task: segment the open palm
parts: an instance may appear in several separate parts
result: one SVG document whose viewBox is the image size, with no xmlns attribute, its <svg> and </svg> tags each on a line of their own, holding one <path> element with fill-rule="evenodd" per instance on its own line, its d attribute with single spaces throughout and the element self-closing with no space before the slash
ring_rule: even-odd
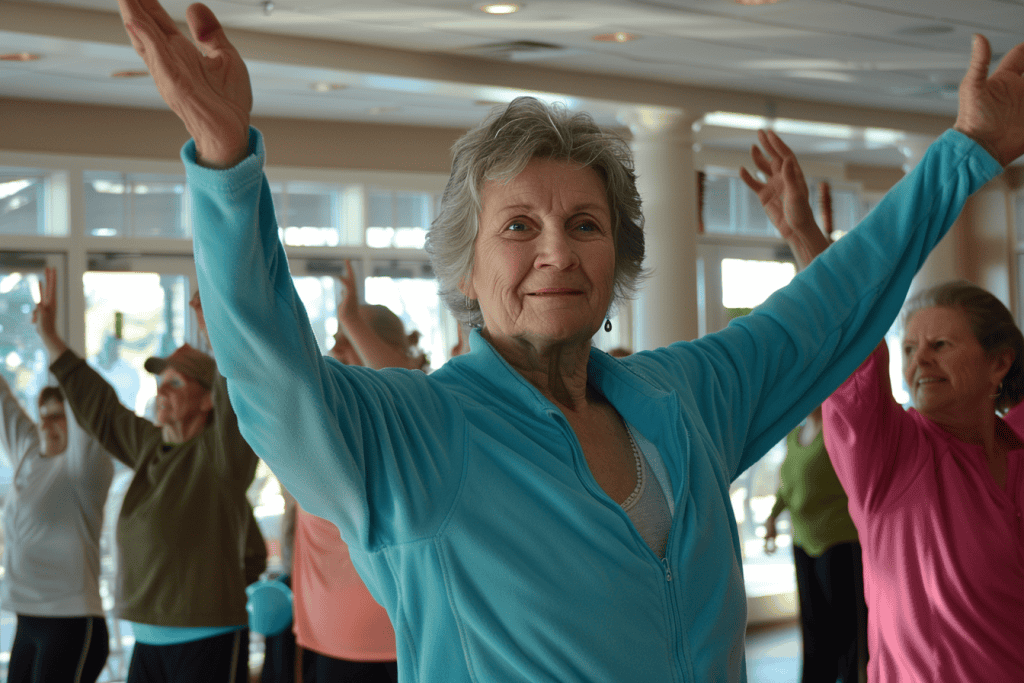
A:
<svg viewBox="0 0 1024 683">
<path fill-rule="evenodd" d="M 1024 152 L 1024 43 L 1017 45 L 1006 54 L 992 75 L 988 75 L 991 52 L 990 44 L 984 36 L 976 35 L 972 47 L 971 63 L 965 76 L 960 85 L 958 114 L 955 128 L 973 138 L 1006 167 Z"/>
<path fill-rule="evenodd" d="M 204 165 L 223 167 L 232 166 L 246 156 L 252 95 L 248 72 L 240 55 L 227 39 L 219 22 L 209 8 L 197 3 L 188 7 L 187 20 L 195 44 L 180 31 L 170 16 L 156 0 L 119 0 L 120 11 L 133 46 L 145 62 L 164 100 L 183 122 L 196 143 L 198 161 Z"/>
</svg>

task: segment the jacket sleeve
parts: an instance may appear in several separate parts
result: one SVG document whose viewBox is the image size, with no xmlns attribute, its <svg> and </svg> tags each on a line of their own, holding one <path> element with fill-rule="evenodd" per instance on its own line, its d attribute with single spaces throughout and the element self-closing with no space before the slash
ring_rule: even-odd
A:
<svg viewBox="0 0 1024 683">
<path fill-rule="evenodd" d="M 647 366 L 650 378 L 672 378 L 685 408 L 700 413 L 708 437 L 722 456 L 725 470 L 733 479 L 756 461 L 818 405 L 859 365 L 886 333 L 902 305 L 914 274 L 960 213 L 967 198 L 1003 169 L 990 155 L 967 137 L 950 129 L 934 142 L 916 168 L 892 189 L 862 223 L 819 256 L 787 286 L 776 292 L 750 314 L 734 320 L 725 330 L 639 357 L 630 362 Z"/>
<path fill-rule="evenodd" d="M 9 461 L 11 468 L 16 470 L 25 456 L 33 447 L 40 448 L 40 441 L 37 426 L 26 413 L 4 377 L 0 374 L 0 414 L 2 414 L 3 424 L 0 430 L 0 449 Z"/>
<path fill-rule="evenodd" d="M 161 440 L 161 430 L 149 421 L 140 417 L 121 404 L 115 391 L 85 360 L 68 350 L 52 363 L 51 370 L 58 380 L 76 420 L 106 451 L 126 465 L 135 470 L 138 457 L 148 443 Z"/>
<path fill-rule="evenodd" d="M 346 542 L 358 548 L 416 535 L 442 517 L 458 480 L 461 437 L 451 435 L 450 408 L 421 371 L 350 368 L 322 355 L 288 269 L 269 188 L 263 173 L 264 151 L 260 134 L 251 130 L 249 157 L 231 170 L 213 170 L 196 165 L 194 142 L 187 143 L 182 153 L 193 201 L 195 260 L 208 331 L 220 371 L 224 374 L 242 435 L 307 511 L 336 523 Z"/>
<path fill-rule="evenodd" d="M 908 487 L 923 463 L 920 433 L 911 416 L 893 399 L 889 375 L 889 352 L 882 342 L 868 358 L 823 404 L 824 433 L 826 448 L 836 473 L 849 499 L 851 515 L 859 524 L 864 513 L 878 509 L 886 499 Z"/>
<path fill-rule="evenodd" d="M 216 461 L 216 468 L 220 475 L 241 483 L 246 487 L 251 483 L 258 463 L 258 458 L 249 443 L 245 440 L 240 431 L 237 417 L 230 400 L 226 379 L 217 371 L 211 390 L 213 409 L 212 423 L 201 437 L 206 440 L 206 448 Z"/>
</svg>

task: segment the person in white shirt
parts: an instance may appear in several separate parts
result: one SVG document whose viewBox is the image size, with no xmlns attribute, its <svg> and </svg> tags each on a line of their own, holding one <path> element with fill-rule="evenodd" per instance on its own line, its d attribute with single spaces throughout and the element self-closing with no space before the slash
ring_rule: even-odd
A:
<svg viewBox="0 0 1024 683">
<path fill-rule="evenodd" d="M 8 667 L 8 681 L 96 682 L 109 653 L 108 633 L 99 591 L 99 549 L 104 507 L 113 474 L 112 458 L 66 412 L 62 392 L 56 387 L 45 387 L 38 396 L 40 423 L 33 422 L 13 394 L 7 382 L 0 375 L 0 448 L 14 472 L 3 513 L 3 579 L 0 583 L 0 606 L 17 614 L 17 626 Z"/>
</svg>

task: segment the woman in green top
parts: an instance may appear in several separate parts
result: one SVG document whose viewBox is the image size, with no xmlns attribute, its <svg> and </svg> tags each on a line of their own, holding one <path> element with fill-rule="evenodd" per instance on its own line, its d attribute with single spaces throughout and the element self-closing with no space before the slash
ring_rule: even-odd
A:
<svg viewBox="0 0 1024 683">
<path fill-rule="evenodd" d="M 793 551 L 800 605 L 803 646 L 802 683 L 834 682 L 838 679 L 844 683 L 857 682 L 866 664 L 866 607 L 863 594 L 861 551 L 856 529 L 848 512 L 848 500 L 834 471 L 824 444 L 822 429 L 822 413 L 820 406 L 787 436 L 787 454 L 780 471 L 781 482 L 773 509 L 766 523 L 766 552 L 773 552 L 776 534 L 776 519 L 783 510 L 789 509 L 792 527 Z"/>
</svg>

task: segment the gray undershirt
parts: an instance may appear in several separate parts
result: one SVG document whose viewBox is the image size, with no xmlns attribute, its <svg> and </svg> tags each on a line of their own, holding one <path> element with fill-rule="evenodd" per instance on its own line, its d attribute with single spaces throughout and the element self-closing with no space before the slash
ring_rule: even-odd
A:
<svg viewBox="0 0 1024 683">
<path fill-rule="evenodd" d="M 660 558 L 664 558 L 667 541 L 671 525 L 674 508 L 669 477 L 657 447 L 631 426 L 626 424 L 640 452 L 640 494 L 623 508 L 644 540 Z"/>
</svg>

